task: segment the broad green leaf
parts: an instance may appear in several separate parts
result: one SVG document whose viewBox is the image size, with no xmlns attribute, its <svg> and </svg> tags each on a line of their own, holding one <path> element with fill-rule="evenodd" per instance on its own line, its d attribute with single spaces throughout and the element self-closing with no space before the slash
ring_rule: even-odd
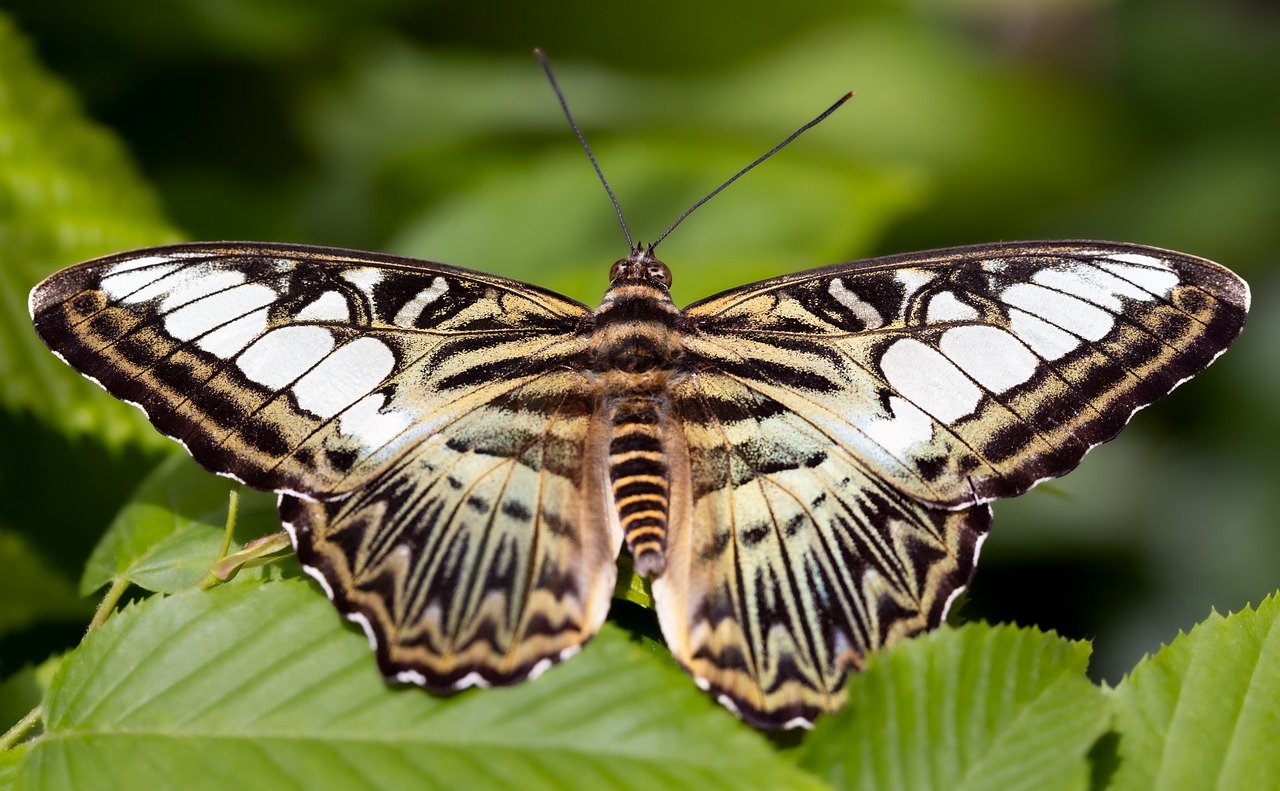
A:
<svg viewBox="0 0 1280 791">
<path fill-rule="evenodd" d="M 1029 629 L 975 624 L 956 629 L 946 627 L 871 657 L 865 670 L 851 678 L 848 707 L 820 721 L 802 751 L 801 764 L 840 789 L 945 789 L 952 791 L 982 789 L 1087 789 L 1090 770 L 1086 754 L 1104 731 L 1110 715 L 1102 692 L 1085 677 L 1090 646 Z"/>
<path fill-rule="evenodd" d="M 202 470 L 185 455 L 174 455 L 159 465 L 143 483 L 118 515 L 93 551 L 81 581 L 81 591 L 86 594 L 118 580 L 125 580 L 151 591 L 172 593 L 199 583 L 216 561 L 227 517 L 228 493 L 234 483 Z M 260 492 L 242 489 L 235 536 L 248 539 L 280 530 L 271 496 Z"/>
<path fill-rule="evenodd" d="M 0 637 L 43 621 L 87 621 L 93 610 L 93 605 L 78 595 L 72 582 L 60 572 L 46 564 L 21 535 L 0 528 Z"/>
<path fill-rule="evenodd" d="M 27 748 L 23 743 L 5 752 L 0 752 L 0 787 L 9 788 L 16 782 L 19 766 Z"/>
<path fill-rule="evenodd" d="M 163 443 L 138 412 L 102 394 L 51 355 L 34 334 L 27 312 L 27 293 L 44 276 L 57 269 L 107 252 L 175 240 L 175 235 L 161 217 L 152 194 L 141 183 L 115 137 L 88 121 L 66 88 L 36 64 L 29 47 L 6 17 L 0 14 L 0 406 L 28 411 L 66 434 L 91 434 L 114 445 L 133 440 L 156 448 Z"/>
<path fill-rule="evenodd" d="M 15 788 L 73 787 L 81 791 L 110 787 L 122 777 L 135 788 L 322 787 L 375 788 L 775 788 L 818 788 L 822 785 L 770 751 L 764 740 L 709 700 L 680 672 L 662 665 L 609 626 L 577 657 L 532 682 L 505 689 L 473 690 L 446 698 L 414 688 L 392 688 L 380 678 L 363 635 L 343 622 L 313 587 L 295 580 L 158 596 L 123 610 L 92 634 L 61 667 L 46 701 L 45 733 L 31 743 L 17 773 Z"/>
<path fill-rule="evenodd" d="M 1216 613 L 1137 666 L 1114 690 L 1120 761 L 1111 789 L 1249 789 L 1276 788 L 1280 774 L 1280 753 L 1275 742 L 1280 732 L 1280 594 L 1272 594 L 1256 610 L 1248 608 L 1224 618 Z"/>
</svg>

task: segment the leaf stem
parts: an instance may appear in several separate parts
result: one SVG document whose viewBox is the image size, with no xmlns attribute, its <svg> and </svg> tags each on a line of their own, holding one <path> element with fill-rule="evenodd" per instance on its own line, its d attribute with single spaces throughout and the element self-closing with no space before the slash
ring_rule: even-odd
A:
<svg viewBox="0 0 1280 791">
<path fill-rule="evenodd" d="M 228 512 L 223 536 L 215 564 L 227 556 L 232 540 L 237 519 L 238 509 L 239 491 L 237 487 L 232 487 L 229 492 Z"/>
<path fill-rule="evenodd" d="M 20 740 L 40 722 L 42 711 L 42 707 L 39 704 L 2 735 L 0 735 L 0 752 L 7 751 L 17 744 Z"/>
<path fill-rule="evenodd" d="M 130 580 L 126 578 L 121 578 L 115 580 L 104 595 L 86 631 L 86 636 L 102 625 L 114 610 L 116 605 L 121 597 L 131 584 Z"/>
</svg>

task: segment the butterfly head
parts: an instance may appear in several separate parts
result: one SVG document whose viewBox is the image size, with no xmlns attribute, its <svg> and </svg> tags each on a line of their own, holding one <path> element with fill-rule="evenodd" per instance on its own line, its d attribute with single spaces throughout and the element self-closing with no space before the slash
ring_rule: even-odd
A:
<svg viewBox="0 0 1280 791">
<path fill-rule="evenodd" d="M 672 284 L 672 276 L 668 266 L 654 256 L 651 246 L 639 245 L 627 258 L 616 261 L 612 266 L 610 272 L 610 280 L 613 285 L 623 281 L 645 281 L 659 285 L 666 290 Z"/>
</svg>

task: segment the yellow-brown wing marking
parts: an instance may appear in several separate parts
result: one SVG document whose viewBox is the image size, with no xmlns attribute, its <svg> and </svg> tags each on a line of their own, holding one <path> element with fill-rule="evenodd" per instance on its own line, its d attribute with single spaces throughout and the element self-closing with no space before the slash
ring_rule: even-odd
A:
<svg viewBox="0 0 1280 791">
<path fill-rule="evenodd" d="M 140 406 L 162 432 L 181 441 L 201 465 L 258 487 L 318 497 L 351 490 L 370 480 L 419 441 L 466 410 L 517 386 L 530 374 L 560 366 L 583 352 L 577 325 L 587 313 L 584 306 L 532 286 L 445 265 L 343 250 L 252 244 L 200 244 L 154 248 L 103 258 L 56 273 L 32 291 L 31 308 L 37 332 L 54 351 L 116 396 Z"/>
<path fill-rule="evenodd" d="M 676 481 L 665 572 L 652 583 L 663 631 L 675 655 L 697 680 L 750 722 L 767 727 L 802 725 L 842 704 L 845 676 L 862 665 L 866 652 L 938 624 L 953 594 L 967 583 L 990 516 L 985 505 L 955 512 L 926 507 L 893 489 L 812 422 L 726 375 L 701 373 L 676 386 L 672 406 L 682 428 L 688 475 Z"/>
<path fill-rule="evenodd" d="M 493 401 L 473 409 L 413 449 L 386 474 L 342 500 L 314 503 L 283 495 L 280 514 L 293 534 L 301 562 L 326 583 L 338 608 L 365 627 L 376 649 L 381 669 L 388 677 L 441 690 L 517 682 L 572 654 L 595 633 L 606 614 L 614 585 L 621 532 L 608 511 L 608 482 L 603 466 L 587 459 L 603 458 L 606 433 L 595 415 L 592 386 L 579 374 L 563 370 L 546 374 Z"/>
<path fill-rule="evenodd" d="M 1248 287 L 1236 276 L 1217 264 L 1187 255 L 1140 246 L 1098 242 L 1030 242 L 958 248 L 827 267 L 743 287 L 692 305 L 686 311 L 697 330 L 685 342 L 690 367 L 723 371 L 820 424 L 903 493 L 947 509 L 1020 493 L 1038 482 L 1070 471 L 1091 447 L 1114 436 L 1133 414 L 1206 366 L 1240 333 L 1249 306 Z"/>
</svg>

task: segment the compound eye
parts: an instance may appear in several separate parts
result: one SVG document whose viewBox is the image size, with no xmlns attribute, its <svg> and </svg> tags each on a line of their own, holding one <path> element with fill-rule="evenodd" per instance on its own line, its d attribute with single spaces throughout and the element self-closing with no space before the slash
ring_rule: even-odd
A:
<svg viewBox="0 0 1280 791">
<path fill-rule="evenodd" d="M 649 266 L 647 272 L 649 279 L 656 281 L 667 287 L 671 285 L 672 279 L 669 269 L 661 263 L 657 263 Z"/>
<path fill-rule="evenodd" d="M 627 269 L 626 261 L 618 261 L 611 267 L 609 277 L 610 281 L 615 281 L 625 276 Z"/>
</svg>

